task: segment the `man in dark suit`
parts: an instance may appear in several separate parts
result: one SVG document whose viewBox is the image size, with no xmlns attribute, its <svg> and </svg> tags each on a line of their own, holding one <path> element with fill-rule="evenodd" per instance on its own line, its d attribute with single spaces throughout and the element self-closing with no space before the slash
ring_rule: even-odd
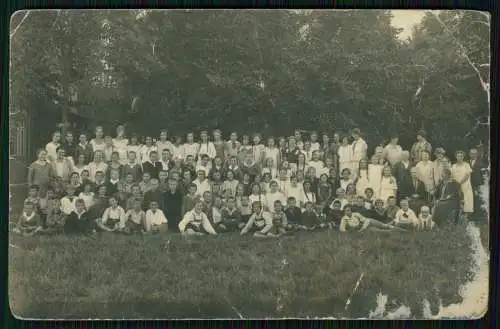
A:
<svg viewBox="0 0 500 329">
<path fill-rule="evenodd" d="M 158 161 L 158 155 L 156 151 L 151 151 L 149 156 L 150 160 L 143 163 L 142 166 L 143 173 L 149 173 L 152 179 L 153 178 L 158 178 L 158 175 L 159 171 L 163 170 L 163 166 L 162 162 Z"/>
<path fill-rule="evenodd" d="M 477 191 L 478 187 L 482 184 L 482 178 L 481 169 L 485 167 L 484 166 L 478 156 L 478 150 L 474 148 L 472 148 L 469 152 L 469 164 L 472 170 L 471 177 L 471 181 L 472 187 L 474 191 Z"/>
<path fill-rule="evenodd" d="M 178 181 L 173 179 L 168 179 L 168 186 L 167 190 L 164 194 L 164 205 L 165 207 L 164 212 L 169 222 L 170 227 L 175 231 L 178 231 L 178 224 L 182 219 L 182 206 L 183 196 L 180 190 L 179 186 Z"/>
<path fill-rule="evenodd" d="M 430 196 L 426 189 L 425 184 L 418 179 L 417 171 L 415 167 L 413 167 L 410 172 L 411 178 L 411 183 L 407 192 L 410 196 L 409 203 L 410 208 L 415 211 L 417 215 L 422 205 L 427 205 L 430 200 Z"/>
<path fill-rule="evenodd" d="M 409 151 L 403 151 L 402 154 L 401 162 L 397 163 L 393 168 L 393 174 L 396 179 L 398 187 L 397 195 L 397 199 L 400 200 L 411 197 L 412 193 L 411 192 L 411 185 L 412 181 L 411 176 L 411 169 L 412 167 L 409 160 Z"/>
</svg>

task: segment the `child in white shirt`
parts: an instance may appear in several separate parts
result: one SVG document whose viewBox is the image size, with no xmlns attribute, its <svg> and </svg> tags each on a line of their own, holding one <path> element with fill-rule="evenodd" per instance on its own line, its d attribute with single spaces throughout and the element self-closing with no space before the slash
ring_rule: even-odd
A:
<svg viewBox="0 0 500 329">
<path fill-rule="evenodd" d="M 116 197 L 113 196 L 109 198 L 109 203 L 110 207 L 107 208 L 104 212 L 101 219 L 96 220 L 97 226 L 101 229 L 108 232 L 113 232 L 122 230 L 125 226 L 125 212 L 123 208 L 118 205 L 118 201 Z"/>
<path fill-rule="evenodd" d="M 420 208 L 420 212 L 418 218 L 422 229 L 427 230 L 431 230 L 435 227 L 435 223 L 433 220 L 431 212 L 429 207 L 424 205 Z"/>
<path fill-rule="evenodd" d="M 156 233 L 163 232 L 167 231 L 168 227 L 168 221 L 164 214 L 162 210 L 158 208 L 158 205 L 157 201 L 151 201 L 149 205 L 149 209 L 145 212 L 145 224 L 144 230 L 146 233 L 149 232 Z"/>
<path fill-rule="evenodd" d="M 94 203 L 94 197 L 95 193 L 92 190 L 92 184 L 89 182 L 85 182 L 83 188 L 83 192 L 80 193 L 78 197 L 84 201 L 86 209 L 88 210 Z"/>
<path fill-rule="evenodd" d="M 207 216 L 203 211 L 203 202 L 198 201 L 193 209 L 186 213 L 181 221 L 178 225 L 180 232 L 185 235 L 203 235 L 208 234 L 213 235 L 217 235 L 209 220 Z"/>
<path fill-rule="evenodd" d="M 68 185 L 66 189 L 66 191 L 67 195 L 61 199 L 61 209 L 64 214 L 67 215 L 76 210 L 75 203 L 75 202 L 77 198 L 74 196 L 75 190 L 74 186 L 70 185 Z"/>
<path fill-rule="evenodd" d="M 409 208 L 408 200 L 401 200 L 400 205 L 401 209 L 397 210 L 394 220 L 389 224 L 393 224 L 396 226 L 406 228 L 410 228 L 414 229 L 420 227 L 420 223 L 418 218 L 413 210 Z"/>
</svg>

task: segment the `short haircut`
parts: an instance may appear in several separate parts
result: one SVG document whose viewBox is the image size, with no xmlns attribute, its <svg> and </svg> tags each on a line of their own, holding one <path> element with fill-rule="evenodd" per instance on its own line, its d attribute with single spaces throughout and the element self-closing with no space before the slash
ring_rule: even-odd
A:
<svg viewBox="0 0 500 329">
<path fill-rule="evenodd" d="M 281 205 L 282 204 L 280 200 L 275 200 L 274 203 L 274 205 L 280 204 Z"/>
<path fill-rule="evenodd" d="M 30 190 L 37 189 L 35 190 L 39 191 L 39 186 L 34 184 L 30 186 L 29 189 Z"/>
<path fill-rule="evenodd" d="M 296 198 L 292 196 L 290 197 L 288 197 L 287 201 L 296 201 Z"/>
<path fill-rule="evenodd" d="M 96 171 L 95 175 L 99 174 L 103 175 L 105 173 L 102 171 Z"/>
</svg>

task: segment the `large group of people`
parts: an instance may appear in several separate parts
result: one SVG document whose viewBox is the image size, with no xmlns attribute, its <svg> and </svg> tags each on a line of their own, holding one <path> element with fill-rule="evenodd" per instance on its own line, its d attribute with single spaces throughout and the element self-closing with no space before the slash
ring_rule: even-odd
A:
<svg viewBox="0 0 500 329">
<path fill-rule="evenodd" d="M 37 160 L 30 165 L 28 175 L 29 191 L 14 231 L 25 235 L 63 233 L 90 234 L 105 231 L 126 234 L 148 234 L 172 231 L 188 235 L 214 235 L 234 232 L 262 237 L 274 237 L 299 231 L 337 229 L 343 232 L 368 230 L 390 231 L 431 229 L 469 219 L 479 209 L 478 188 L 483 182 L 486 165 L 476 149 L 455 152 L 452 159 L 442 147 L 433 148 L 424 131 L 419 131 L 415 142 L 408 150 L 399 145 L 398 136 L 392 136 L 387 144 L 374 147 L 371 153 L 359 129 L 355 128 L 348 133 L 321 134 L 297 130 L 289 137 L 263 137 L 259 134 L 239 136 L 233 131 L 224 139 L 220 130 L 200 132 L 198 140 L 191 131 L 184 141 L 179 137 L 170 138 L 165 129 L 156 137 L 131 135 L 127 139 L 124 126 L 119 124 L 113 137 L 105 134 L 102 127 L 97 127 L 91 139 L 85 132 L 75 137 L 71 131 L 53 133 L 51 141 L 37 151 Z"/>
</svg>

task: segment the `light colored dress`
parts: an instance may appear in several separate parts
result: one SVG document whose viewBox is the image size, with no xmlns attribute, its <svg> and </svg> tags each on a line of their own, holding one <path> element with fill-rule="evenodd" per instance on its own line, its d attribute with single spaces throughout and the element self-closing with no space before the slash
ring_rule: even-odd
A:
<svg viewBox="0 0 500 329">
<path fill-rule="evenodd" d="M 380 195 L 381 183 L 382 177 L 383 165 L 377 164 L 369 164 L 368 167 L 368 177 L 370 185 L 370 186 L 374 191 L 374 197 L 379 199 Z M 385 202 L 385 199 L 381 199 L 384 200 Z"/>
<path fill-rule="evenodd" d="M 351 163 L 351 168 L 352 172 L 357 172 L 359 167 L 359 164 L 360 160 L 368 158 L 367 157 L 367 151 L 368 147 L 366 142 L 361 138 L 357 139 L 359 140 L 354 140 L 352 144 L 351 143 L 352 154 Z"/>
<path fill-rule="evenodd" d="M 272 158 L 273 160 L 273 168 L 278 168 L 278 161 L 280 152 L 278 148 L 276 147 L 272 148 L 266 147 L 264 149 L 264 157 L 263 161 L 265 164 L 265 162 L 268 158 Z"/>
<path fill-rule="evenodd" d="M 364 197 L 365 195 L 365 189 L 369 187 L 373 189 L 373 188 L 370 184 L 368 173 L 368 170 L 360 170 L 356 185 L 356 187 L 357 195 L 360 196 Z"/>
<path fill-rule="evenodd" d="M 339 166 L 339 174 L 346 168 L 352 171 L 352 146 L 350 145 L 342 145 L 338 147 Z"/>
<path fill-rule="evenodd" d="M 114 150 L 119 153 L 119 160 L 122 165 L 126 163 L 127 163 L 127 147 L 129 142 L 128 139 L 124 138 L 121 139 L 115 138 L 113 140 L 112 138 L 113 146 Z"/>
<path fill-rule="evenodd" d="M 429 192 L 433 191 L 434 187 L 435 174 L 434 171 L 434 166 L 433 162 L 429 161 L 425 162 L 423 161 L 419 161 L 416 166 L 417 174 L 418 178 L 423 182 L 426 188 L 426 191 Z"/>
<path fill-rule="evenodd" d="M 92 150 L 94 153 L 99 150 L 103 152 L 106 145 L 104 141 L 105 140 L 100 140 L 102 141 L 98 143 L 95 139 L 92 139 L 90 142 L 91 147 L 92 145 Z"/>
<path fill-rule="evenodd" d="M 392 176 L 388 177 L 383 176 L 385 177 L 381 177 L 379 188 L 379 192 L 374 194 L 378 194 L 378 196 L 377 197 L 381 199 L 384 203 L 384 205 L 387 205 L 387 199 L 392 196 L 393 197 L 397 196 L 396 195 L 397 187 L 396 179 Z"/>
<path fill-rule="evenodd" d="M 470 176 L 465 182 L 461 184 L 461 190 L 463 195 L 464 201 L 464 212 L 468 213 L 472 213 L 474 210 L 473 202 L 474 198 L 472 186 Z M 452 176 L 454 180 L 460 183 L 466 176 L 471 174 L 472 170 L 469 164 L 465 162 L 463 162 L 460 164 L 457 163 L 452 165 L 451 170 Z"/>
</svg>

